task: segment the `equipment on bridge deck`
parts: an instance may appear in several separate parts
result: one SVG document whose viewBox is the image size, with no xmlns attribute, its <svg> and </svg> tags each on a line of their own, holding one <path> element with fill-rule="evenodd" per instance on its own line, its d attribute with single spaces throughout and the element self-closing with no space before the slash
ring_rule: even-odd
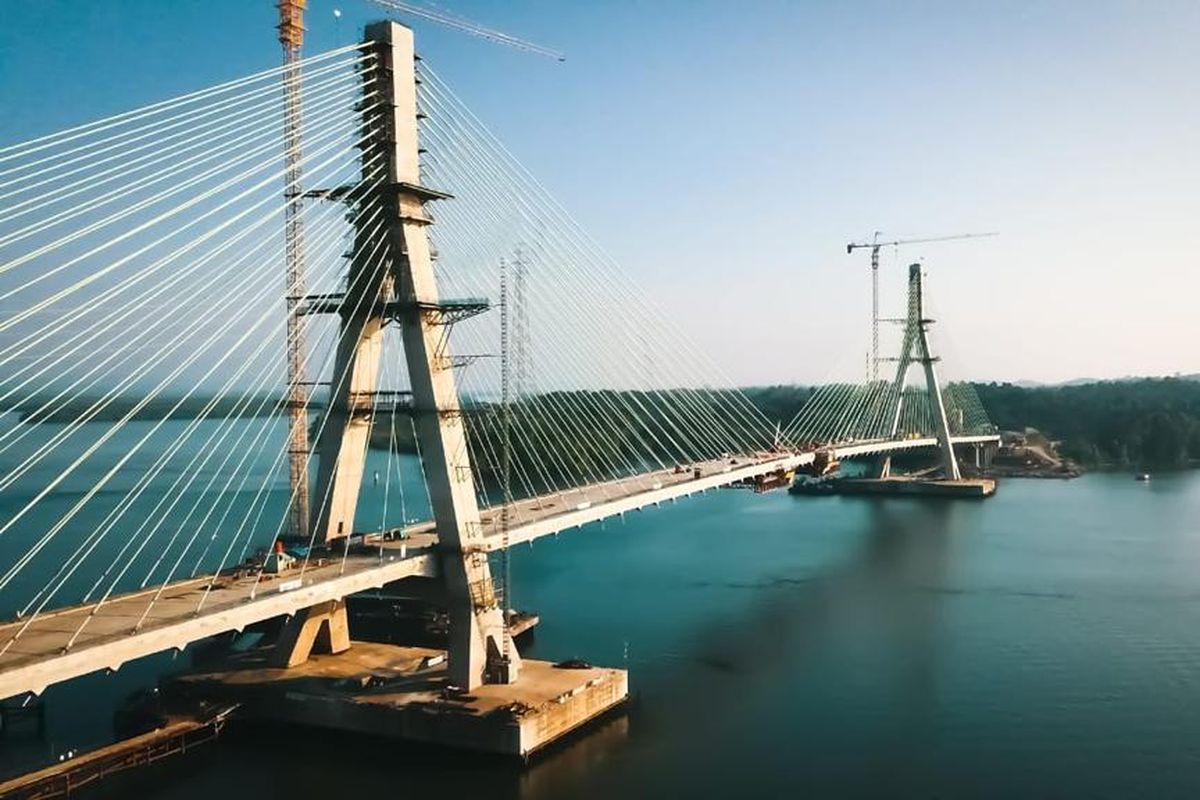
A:
<svg viewBox="0 0 1200 800">
<path fill-rule="evenodd" d="M 265 560 L 262 568 L 264 572 L 278 574 L 286 571 L 295 566 L 297 559 L 285 551 L 281 540 L 277 540 L 274 547 Z"/>
<path fill-rule="evenodd" d="M 879 350 L 879 284 L 878 280 L 879 252 L 882 247 L 897 247 L 910 244 L 929 243 L 996 236 L 998 232 L 971 233 L 943 236 L 898 240 L 879 242 L 880 231 L 875 231 L 871 243 L 848 243 L 847 254 L 852 254 L 855 249 L 871 248 L 872 294 L 872 347 L 870 356 L 868 377 L 870 381 L 878 380 Z"/>
<path fill-rule="evenodd" d="M 840 462 L 832 450 L 827 448 L 823 448 L 816 451 L 812 462 L 800 468 L 803 473 L 810 476 L 819 478 L 830 474 L 837 471 L 840 467 Z"/>
<path fill-rule="evenodd" d="M 793 481 L 796 471 L 792 469 L 782 468 L 777 470 L 753 476 L 736 485 L 750 488 L 756 494 L 762 494 L 777 489 L 789 487 Z"/>
<path fill-rule="evenodd" d="M 565 61 L 565 55 L 559 51 L 536 44 L 477 24 L 457 16 L 396 0 L 369 0 L 374 4 L 388 10 L 418 17 L 493 42 L 506 45 L 517 49 L 552 58 L 560 62 Z"/>
</svg>

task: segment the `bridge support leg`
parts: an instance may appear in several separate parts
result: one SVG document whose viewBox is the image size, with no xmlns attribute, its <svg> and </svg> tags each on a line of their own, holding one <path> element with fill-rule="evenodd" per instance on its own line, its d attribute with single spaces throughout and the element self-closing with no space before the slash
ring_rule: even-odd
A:
<svg viewBox="0 0 1200 800">
<path fill-rule="evenodd" d="M 944 400 L 937 377 L 933 358 L 930 354 L 927 338 L 922 328 L 920 339 L 925 372 L 927 377 L 928 390 L 933 401 L 934 420 L 939 446 L 942 452 L 943 472 L 947 480 L 962 480 L 950 433 Z"/>
<path fill-rule="evenodd" d="M 286 622 L 275 647 L 271 661 L 272 665 L 281 668 L 291 668 L 306 661 L 311 654 L 334 654 L 344 652 L 350 648 L 348 620 L 344 601 L 331 601 L 299 611 Z"/>
<path fill-rule="evenodd" d="M 350 265 L 350 285 L 357 290 L 346 296 L 342 309 L 341 334 L 333 375 L 338 378 L 332 387 L 326 419 L 317 443 L 319 457 L 316 502 L 313 506 L 310 528 L 316 542 L 324 544 L 352 534 L 363 475 L 382 355 L 383 331 L 382 303 L 392 292 L 391 277 L 385 274 L 365 275 L 370 266 L 365 258 Z"/>
</svg>

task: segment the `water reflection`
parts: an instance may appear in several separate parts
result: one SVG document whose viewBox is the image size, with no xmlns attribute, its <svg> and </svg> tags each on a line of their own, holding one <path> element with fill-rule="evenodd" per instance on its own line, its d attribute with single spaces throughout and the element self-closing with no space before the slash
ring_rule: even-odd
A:
<svg viewBox="0 0 1200 800">
<path fill-rule="evenodd" d="M 548 787 L 571 783 L 559 774 L 558 763 L 580 748 L 589 748 L 598 763 L 619 762 L 619 776 L 591 769 L 573 788 L 576 797 L 607 797 L 633 786 L 667 795 L 681 791 L 711 796 L 715 787 L 701 779 L 683 779 L 689 759 L 702 758 L 706 742 L 720 742 L 763 706 L 788 706 L 794 699 L 794 686 L 805 678 L 809 660 L 821 661 L 830 649 L 868 647 L 874 672 L 886 676 L 872 691 L 882 698 L 904 700 L 896 715 L 914 725 L 916 738 L 935 721 L 938 698 L 939 605 L 937 594 L 926 589 L 945 585 L 954 536 L 967 535 L 957 510 L 950 505 L 891 499 L 866 502 L 866 524 L 844 534 L 857 538 L 848 557 L 793 576 L 774 570 L 754 581 L 712 579 L 691 584 L 701 593 L 723 590 L 751 594 L 752 602 L 731 608 L 705 604 L 706 621 L 680 647 L 652 653 L 632 660 L 632 686 L 646 676 L 654 689 L 630 710 L 629 742 L 581 739 L 547 758 L 536 768 L 561 780 L 539 780 L 523 786 L 525 798 L 557 797 Z M 790 535 L 811 536 L 801 512 L 792 518 Z M 775 722 L 763 720 L 770 736 L 792 734 Z M 786 784 L 769 779 L 766 784 L 782 789 Z"/>
</svg>

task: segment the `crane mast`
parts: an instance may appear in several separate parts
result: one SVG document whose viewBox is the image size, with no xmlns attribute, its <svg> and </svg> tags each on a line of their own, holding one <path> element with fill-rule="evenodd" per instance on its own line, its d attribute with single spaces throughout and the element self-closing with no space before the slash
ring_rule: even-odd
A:
<svg viewBox="0 0 1200 800">
<path fill-rule="evenodd" d="M 309 535 L 308 441 L 304 327 L 300 306 L 307 291 L 304 248 L 301 131 L 302 126 L 300 53 L 304 35 L 303 14 L 308 0 L 277 0 L 279 40 L 283 48 L 285 70 L 283 76 L 285 107 L 284 135 L 285 175 L 285 266 L 287 393 L 286 404 L 289 422 L 288 446 L 290 491 L 289 534 L 304 541 Z"/>
</svg>

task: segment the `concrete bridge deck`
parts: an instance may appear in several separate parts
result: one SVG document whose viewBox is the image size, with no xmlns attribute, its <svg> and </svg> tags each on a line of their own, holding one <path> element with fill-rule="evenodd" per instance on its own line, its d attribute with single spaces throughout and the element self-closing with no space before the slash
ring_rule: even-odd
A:
<svg viewBox="0 0 1200 800">
<path fill-rule="evenodd" d="M 18 619 L 0 626 L 0 698 L 44 690 L 47 686 L 102 669 L 117 669 L 125 662 L 166 650 L 181 649 L 193 642 L 328 601 L 412 577 L 437 577 L 440 573 L 432 522 L 406 528 L 407 539 L 389 542 L 373 552 L 357 551 L 327 562 L 316 562 L 278 577 L 220 575 L 214 582 L 211 575 L 175 582 L 159 591 L 158 587 L 114 597 L 102 605 L 75 606 L 40 615 L 29 623 Z M 754 458 L 722 459 L 691 465 L 681 471 L 663 470 L 597 484 L 583 489 L 518 501 L 510 510 L 509 547 L 635 510 L 779 471 L 795 469 L 814 461 L 815 452 L 761 454 Z M 888 441 L 852 442 L 830 448 L 839 460 L 936 446 L 935 438 Z M 491 552 L 506 546 L 495 507 L 482 514 L 484 547 Z M 988 444 L 998 442 L 997 436 L 956 437 L 955 444 Z"/>
</svg>

